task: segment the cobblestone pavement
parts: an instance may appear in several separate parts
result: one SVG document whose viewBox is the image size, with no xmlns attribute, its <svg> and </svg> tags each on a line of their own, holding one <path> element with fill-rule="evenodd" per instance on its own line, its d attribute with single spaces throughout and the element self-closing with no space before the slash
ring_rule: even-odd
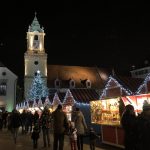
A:
<svg viewBox="0 0 150 150">
<path fill-rule="evenodd" d="M 5 129 L 2 131 L 0 131 L 0 150 L 33 150 L 32 142 L 31 137 L 31 135 L 30 134 L 22 135 L 19 131 L 17 142 L 18 143 L 14 144 L 14 141 L 13 141 L 11 133 Z M 41 133 L 40 138 L 38 142 L 38 146 L 37 150 L 52 150 L 52 146 L 53 138 L 51 134 L 51 147 L 47 148 L 43 148 L 42 135 Z M 95 150 L 118 150 L 117 148 L 111 147 L 106 146 L 102 145 L 102 148 L 98 147 L 97 146 Z M 69 143 L 68 138 L 66 135 L 65 140 L 64 150 L 70 150 L 70 147 Z M 84 150 L 90 150 L 90 149 L 88 144 L 84 144 Z"/>
</svg>

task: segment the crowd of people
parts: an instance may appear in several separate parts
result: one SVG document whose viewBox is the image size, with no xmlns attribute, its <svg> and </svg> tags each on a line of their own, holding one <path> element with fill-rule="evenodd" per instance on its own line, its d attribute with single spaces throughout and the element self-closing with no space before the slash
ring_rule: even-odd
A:
<svg viewBox="0 0 150 150">
<path fill-rule="evenodd" d="M 124 140 L 125 150 L 146 150 L 150 149 L 150 140 L 149 142 L 150 136 L 150 104 L 145 103 L 143 106 L 143 110 L 140 114 L 136 115 L 135 111 L 133 106 L 129 104 L 129 105 L 126 106 L 124 111 L 122 115 L 121 122 L 121 124 L 125 132 Z"/>
<path fill-rule="evenodd" d="M 7 115 L 3 113 L 0 114 L 0 119 L 2 119 L 0 127 L 1 130 L 7 126 L 8 130 L 11 131 L 14 142 L 15 143 L 17 143 L 18 132 L 19 128 L 23 135 L 26 134 L 30 133 L 31 137 L 31 139 L 33 142 L 33 147 L 34 149 L 38 148 L 38 141 L 40 137 L 40 133 L 42 133 L 43 147 L 51 147 L 50 131 L 52 131 L 53 135 L 53 150 L 63 150 L 64 146 L 64 141 L 65 135 L 69 136 L 71 150 L 83 150 L 83 140 L 85 133 L 89 133 L 90 145 L 90 149 L 93 150 L 95 149 L 95 142 L 98 137 L 92 128 L 89 131 L 83 114 L 79 108 L 76 108 L 73 112 L 73 116 L 71 121 L 69 121 L 66 114 L 63 110 L 63 109 L 62 105 L 58 105 L 57 109 L 51 113 L 47 107 L 45 107 L 40 116 L 36 110 L 34 114 L 27 110 L 23 110 L 23 111 L 24 112 L 20 113 L 15 109 L 10 113 L 4 112 L 8 114 Z"/>
</svg>

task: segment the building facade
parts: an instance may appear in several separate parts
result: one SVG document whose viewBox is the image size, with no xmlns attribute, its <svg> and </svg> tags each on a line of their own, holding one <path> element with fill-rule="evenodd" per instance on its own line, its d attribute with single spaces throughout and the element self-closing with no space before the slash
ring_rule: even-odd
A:
<svg viewBox="0 0 150 150">
<path fill-rule="evenodd" d="M 131 71 L 129 72 L 131 72 L 131 76 L 134 78 L 143 78 L 144 79 L 150 72 L 150 68 L 148 65 L 147 67 L 139 68 L 140 69 L 135 69 Z"/>
<path fill-rule="evenodd" d="M 0 64 L 0 110 L 3 111 L 1 110 L 5 110 L 9 112 L 10 112 L 15 108 L 16 102 L 16 94 L 17 78 L 18 78 L 15 74 L 2 64 Z"/>
</svg>

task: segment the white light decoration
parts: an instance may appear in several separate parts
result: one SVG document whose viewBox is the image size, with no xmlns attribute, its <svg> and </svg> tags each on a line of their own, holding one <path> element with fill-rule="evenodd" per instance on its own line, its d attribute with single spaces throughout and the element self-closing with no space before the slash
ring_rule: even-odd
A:
<svg viewBox="0 0 150 150">
<path fill-rule="evenodd" d="M 21 109 L 23 109 L 24 105 L 23 101 L 21 104 Z"/>
<path fill-rule="evenodd" d="M 121 90 L 125 91 L 127 95 L 132 95 L 133 94 L 131 90 L 130 92 L 130 90 L 123 87 L 116 79 L 111 76 L 109 76 L 107 83 L 105 86 L 105 88 L 103 90 L 101 96 L 100 94 L 100 98 L 101 100 L 103 96 L 106 96 L 106 91 L 110 85 L 110 83 L 112 80 L 118 85 L 116 86 L 121 88 Z"/>
<path fill-rule="evenodd" d="M 39 108 L 44 106 L 43 105 L 43 104 L 41 99 L 39 99 L 38 102 L 38 106 Z"/>
<path fill-rule="evenodd" d="M 53 108 L 54 111 L 60 103 L 61 105 L 61 102 L 57 93 L 57 91 L 54 96 L 52 104 Z"/>
<path fill-rule="evenodd" d="M 16 110 L 19 110 L 19 107 L 17 103 L 16 108 Z"/>
<path fill-rule="evenodd" d="M 142 84 L 140 85 L 138 89 L 135 93 L 137 94 L 141 94 L 140 93 L 143 87 L 147 88 L 147 82 L 150 81 L 150 72 L 146 77 Z"/>
<path fill-rule="evenodd" d="M 29 107 L 29 102 L 27 100 L 26 104 L 27 110 Z"/>
<path fill-rule="evenodd" d="M 35 108 L 39 105 L 38 104 L 37 105 L 36 100 L 34 100 L 33 105 L 32 107 Z"/>
<path fill-rule="evenodd" d="M 51 104 L 51 103 L 48 96 L 47 96 L 44 103 L 44 107 L 48 105 L 49 107 Z"/>
<path fill-rule="evenodd" d="M 68 105 L 69 105 L 73 106 L 75 103 L 74 97 L 73 96 L 70 90 L 68 89 L 65 96 L 63 104 Z"/>
<path fill-rule="evenodd" d="M 85 103 L 75 102 L 76 105 L 81 107 L 82 106 L 86 106 L 86 107 L 91 105 L 89 103 Z"/>
<path fill-rule="evenodd" d="M 40 74 L 40 70 L 37 70 L 37 73 Z"/>
</svg>

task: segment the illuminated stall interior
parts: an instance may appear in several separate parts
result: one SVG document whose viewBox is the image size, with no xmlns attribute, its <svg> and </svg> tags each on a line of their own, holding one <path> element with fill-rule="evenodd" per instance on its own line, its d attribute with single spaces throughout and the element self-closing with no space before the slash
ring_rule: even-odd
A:
<svg viewBox="0 0 150 150">
<path fill-rule="evenodd" d="M 119 105 L 119 98 L 115 98 L 111 99 L 101 100 L 96 101 L 92 101 L 90 102 L 91 110 L 91 119 L 92 123 L 101 124 L 102 124 L 119 125 L 120 123 Z"/>
</svg>

